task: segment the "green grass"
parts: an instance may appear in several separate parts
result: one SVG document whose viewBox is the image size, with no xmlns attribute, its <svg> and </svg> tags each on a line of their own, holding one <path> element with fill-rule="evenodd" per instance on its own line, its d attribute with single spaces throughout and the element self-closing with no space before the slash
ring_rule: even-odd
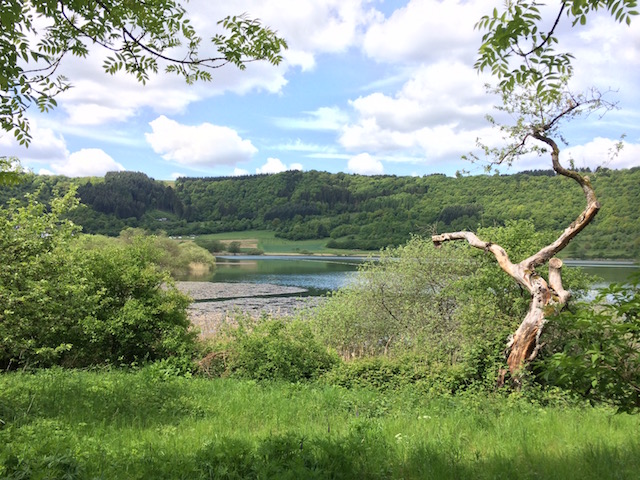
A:
<svg viewBox="0 0 640 480">
<path fill-rule="evenodd" d="M 149 368 L 137 373 L 113 372 L 94 373 L 53 370 L 30 374 L 0 374 L 0 478 L 96 478 L 113 479 L 302 478 L 506 479 L 583 479 L 636 478 L 640 467 L 640 418 L 593 408 L 542 408 L 522 399 L 468 397 L 428 399 L 412 390 L 385 394 L 313 384 L 280 384 L 221 379 L 212 380 L 164 377 L 158 369 Z"/>
<path fill-rule="evenodd" d="M 357 250 L 330 249 L 325 246 L 329 239 L 318 239 L 294 241 L 276 237 L 274 231 L 256 230 L 201 235 L 200 238 L 208 238 L 227 242 L 235 240 L 240 241 L 249 239 L 253 239 L 257 240 L 257 247 L 267 254 L 306 253 L 313 254 L 354 255 L 366 255 L 372 252 Z"/>
</svg>

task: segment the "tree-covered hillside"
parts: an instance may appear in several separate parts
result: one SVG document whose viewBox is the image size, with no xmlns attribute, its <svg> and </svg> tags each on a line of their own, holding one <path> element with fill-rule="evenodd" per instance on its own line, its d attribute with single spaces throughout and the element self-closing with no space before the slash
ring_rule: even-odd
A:
<svg viewBox="0 0 640 480">
<path fill-rule="evenodd" d="M 103 179 L 73 179 L 27 175 L 23 184 L 0 190 L 0 200 L 5 201 L 10 197 L 20 197 L 39 188 L 44 201 L 57 188 L 65 189 L 72 181 L 80 183 L 78 193 L 85 206 L 75 211 L 72 219 L 83 226 L 86 232 L 115 235 L 128 226 L 165 231 L 172 235 L 200 234 L 257 229 L 273 230 L 279 236 L 290 239 L 326 238 L 329 247 L 371 249 L 404 243 L 412 233 L 426 234 L 504 224 L 506 220 L 531 219 L 539 230 L 557 231 L 565 229 L 581 210 L 584 202 L 581 191 L 551 171 L 538 171 L 509 175 L 449 177 L 440 174 L 421 177 L 363 176 L 340 173 L 288 171 L 280 174 L 213 178 L 179 178 L 172 187 L 135 172 L 110 173 Z M 582 258 L 640 258 L 640 167 L 627 170 L 599 170 L 590 176 L 603 206 L 595 221 L 564 250 L 567 256 Z"/>
</svg>

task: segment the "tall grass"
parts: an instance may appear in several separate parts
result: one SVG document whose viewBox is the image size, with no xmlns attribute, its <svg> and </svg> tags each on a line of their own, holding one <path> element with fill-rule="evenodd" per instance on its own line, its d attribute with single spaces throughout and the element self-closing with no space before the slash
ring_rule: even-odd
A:
<svg viewBox="0 0 640 480">
<path fill-rule="evenodd" d="M 0 478 L 105 478 L 150 479 L 263 478 L 364 478 L 447 479 L 451 478 L 568 479 L 636 478 L 640 467 L 640 418 L 597 408 L 541 407 L 523 398 L 480 398 L 476 396 L 428 398 L 411 389 L 385 393 L 316 384 L 259 383 L 229 379 L 189 379 L 167 376 L 161 368 L 153 367 L 134 373 L 115 371 L 99 373 L 53 370 L 29 374 L 0 374 Z"/>
</svg>

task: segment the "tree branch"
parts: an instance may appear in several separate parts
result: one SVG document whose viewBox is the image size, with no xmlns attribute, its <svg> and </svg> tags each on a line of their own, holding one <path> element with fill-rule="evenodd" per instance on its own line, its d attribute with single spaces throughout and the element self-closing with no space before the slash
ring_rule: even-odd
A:
<svg viewBox="0 0 640 480">
<path fill-rule="evenodd" d="M 579 233 L 590 223 L 598 212 L 601 206 L 597 199 L 589 178 L 571 170 L 566 169 L 559 163 L 559 149 L 556 143 L 550 138 L 539 132 L 534 132 L 533 137 L 545 143 L 550 146 L 552 150 L 551 154 L 553 167 L 554 171 L 558 174 L 574 180 L 581 186 L 585 195 L 587 201 L 587 205 L 583 211 L 574 222 L 572 222 L 556 240 L 533 255 L 521 263 L 531 269 L 536 267 L 545 263 L 553 257 L 560 251 Z"/>
<path fill-rule="evenodd" d="M 492 253 L 496 258 L 501 268 L 512 277 L 515 266 L 510 260 L 505 250 L 499 245 L 483 241 L 477 237 L 474 233 L 466 231 L 460 231 L 432 236 L 432 240 L 435 247 L 440 248 L 443 242 L 458 240 L 465 240 L 473 247 Z"/>
</svg>

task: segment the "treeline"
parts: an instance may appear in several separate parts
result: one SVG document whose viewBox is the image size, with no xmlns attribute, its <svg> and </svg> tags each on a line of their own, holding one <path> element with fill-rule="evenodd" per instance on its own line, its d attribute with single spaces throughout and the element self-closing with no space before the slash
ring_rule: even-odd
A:
<svg viewBox="0 0 640 480">
<path fill-rule="evenodd" d="M 567 179 L 555 176 L 553 171 L 538 170 L 510 175 L 450 177 L 439 174 L 420 177 L 364 176 L 339 173 L 290 171 L 278 174 L 237 177 L 180 178 L 172 185 L 154 180 L 141 173 L 129 172 L 108 173 L 104 179 L 81 179 L 78 194 L 84 206 L 72 213 L 72 221 L 83 225 L 85 232 L 117 235 L 125 227 L 140 227 L 153 231 L 162 230 L 171 235 L 194 235 L 255 229 L 273 230 L 280 237 L 295 240 L 325 238 L 329 247 L 370 250 L 406 242 L 412 232 L 421 234 L 502 225 L 508 220 L 530 219 L 539 230 L 561 231 L 580 213 L 585 202 L 580 188 Z M 564 250 L 570 256 L 580 258 L 640 258 L 640 167 L 627 170 L 600 169 L 590 175 L 603 207 L 595 221 Z M 29 175 L 23 184 L 0 191 L 0 200 L 21 196 L 40 187 L 39 194 L 44 197 L 72 182 L 67 178 Z"/>
</svg>

